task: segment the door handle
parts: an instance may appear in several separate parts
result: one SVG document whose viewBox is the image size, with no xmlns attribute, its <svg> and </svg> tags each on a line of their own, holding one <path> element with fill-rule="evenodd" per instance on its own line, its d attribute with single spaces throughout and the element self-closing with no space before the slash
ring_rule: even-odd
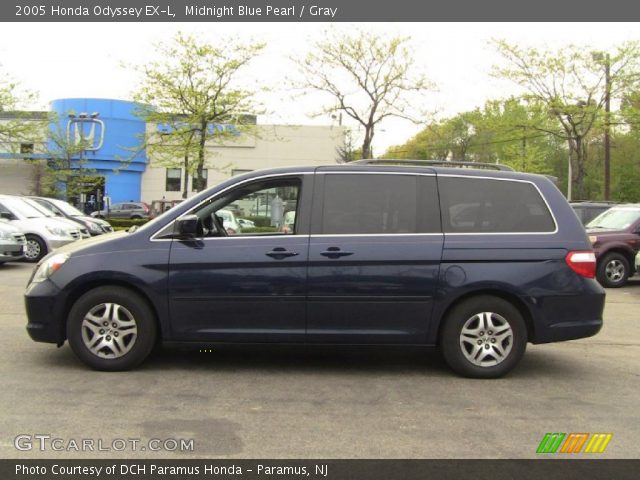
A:
<svg viewBox="0 0 640 480">
<path fill-rule="evenodd" d="M 339 258 L 341 257 L 353 255 L 353 252 L 343 251 L 341 251 L 339 247 L 330 247 L 325 251 L 321 252 L 320 255 L 330 258 Z"/>
<path fill-rule="evenodd" d="M 289 257 L 296 256 L 299 254 L 296 252 L 289 251 L 282 247 L 277 247 L 272 250 L 273 251 L 266 252 L 266 255 L 273 258 L 278 259 L 283 259 Z"/>
</svg>

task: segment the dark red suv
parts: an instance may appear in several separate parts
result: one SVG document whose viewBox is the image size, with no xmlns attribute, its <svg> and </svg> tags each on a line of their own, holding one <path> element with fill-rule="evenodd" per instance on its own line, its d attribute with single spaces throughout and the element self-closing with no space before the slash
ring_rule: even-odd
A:
<svg viewBox="0 0 640 480">
<path fill-rule="evenodd" d="M 626 284 L 628 278 L 635 273 L 635 257 L 640 249 L 640 204 L 627 204 L 613 207 L 592 220 L 586 227 L 591 242 L 595 251 L 597 260 L 597 279 L 604 287 L 620 287 Z"/>
</svg>

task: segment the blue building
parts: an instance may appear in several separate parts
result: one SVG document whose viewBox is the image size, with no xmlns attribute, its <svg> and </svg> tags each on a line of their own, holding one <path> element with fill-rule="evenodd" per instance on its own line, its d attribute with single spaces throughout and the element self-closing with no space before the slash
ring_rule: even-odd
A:
<svg viewBox="0 0 640 480">
<path fill-rule="evenodd" d="M 98 182 L 103 194 L 109 196 L 112 202 L 141 200 L 141 180 L 147 164 L 146 152 L 142 148 L 146 125 L 144 121 L 136 115 L 137 104 L 133 102 L 108 99 L 76 98 L 53 100 L 49 106 L 57 121 L 50 128 L 49 150 L 54 151 L 56 146 L 51 138 L 64 138 L 70 143 L 81 144 L 85 146 L 81 154 L 75 156 L 77 160 L 71 164 L 77 168 L 80 164 L 92 176 L 102 180 Z"/>
</svg>

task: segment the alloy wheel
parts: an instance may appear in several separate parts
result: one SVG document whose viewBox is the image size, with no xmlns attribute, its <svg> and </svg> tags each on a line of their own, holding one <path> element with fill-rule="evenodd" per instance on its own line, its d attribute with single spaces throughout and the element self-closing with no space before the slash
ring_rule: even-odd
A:
<svg viewBox="0 0 640 480">
<path fill-rule="evenodd" d="M 138 328 L 137 323 L 131 312 L 121 305 L 114 303 L 102 303 L 91 308 L 82 321 L 82 339 L 87 349 L 95 355 L 101 358 L 113 359 L 121 357 L 128 353 L 134 345 L 138 334 Z"/>
<path fill-rule="evenodd" d="M 607 277 L 607 279 L 614 283 L 621 281 L 624 277 L 625 273 L 625 266 L 621 261 L 617 259 L 613 259 L 606 264 L 605 270 L 605 274 Z"/>
<path fill-rule="evenodd" d="M 498 365 L 508 357 L 513 345 L 513 331 L 508 321 L 501 315 L 491 312 L 482 312 L 474 315 L 466 320 L 460 333 L 459 341 L 462 352 L 468 361 L 477 366 L 486 367 Z"/>
<path fill-rule="evenodd" d="M 41 252 L 41 247 L 39 243 L 34 239 L 28 239 L 26 243 L 25 256 L 27 259 L 32 260 L 36 259 L 40 256 Z"/>
</svg>

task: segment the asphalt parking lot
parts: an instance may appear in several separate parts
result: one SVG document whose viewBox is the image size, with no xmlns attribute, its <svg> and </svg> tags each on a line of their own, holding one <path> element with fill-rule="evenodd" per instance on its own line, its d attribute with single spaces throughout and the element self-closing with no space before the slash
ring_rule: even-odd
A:
<svg viewBox="0 0 640 480">
<path fill-rule="evenodd" d="M 207 352 L 195 350 L 163 350 L 134 372 L 114 373 L 93 372 L 78 362 L 67 345 L 59 349 L 52 345 L 33 343 L 27 336 L 22 294 L 32 267 L 26 264 L 0 265 L 0 375 L 3 379 L 0 394 L 0 458 L 395 458 L 532 458 L 545 432 L 569 432 L 614 433 L 603 458 L 639 458 L 640 445 L 640 278 L 621 290 L 608 290 L 604 327 L 600 334 L 590 339 L 548 345 L 530 346 L 521 364 L 510 376 L 497 380 L 470 380 L 454 376 L 436 352 L 395 350 L 345 349 L 222 348 Z M 69 440 L 100 439 L 110 448 L 114 439 L 194 439 L 193 452 L 122 451 L 80 452 L 67 448 Z M 16 435 L 47 435 L 64 440 L 65 451 L 38 450 L 20 451 L 13 446 Z"/>
</svg>

